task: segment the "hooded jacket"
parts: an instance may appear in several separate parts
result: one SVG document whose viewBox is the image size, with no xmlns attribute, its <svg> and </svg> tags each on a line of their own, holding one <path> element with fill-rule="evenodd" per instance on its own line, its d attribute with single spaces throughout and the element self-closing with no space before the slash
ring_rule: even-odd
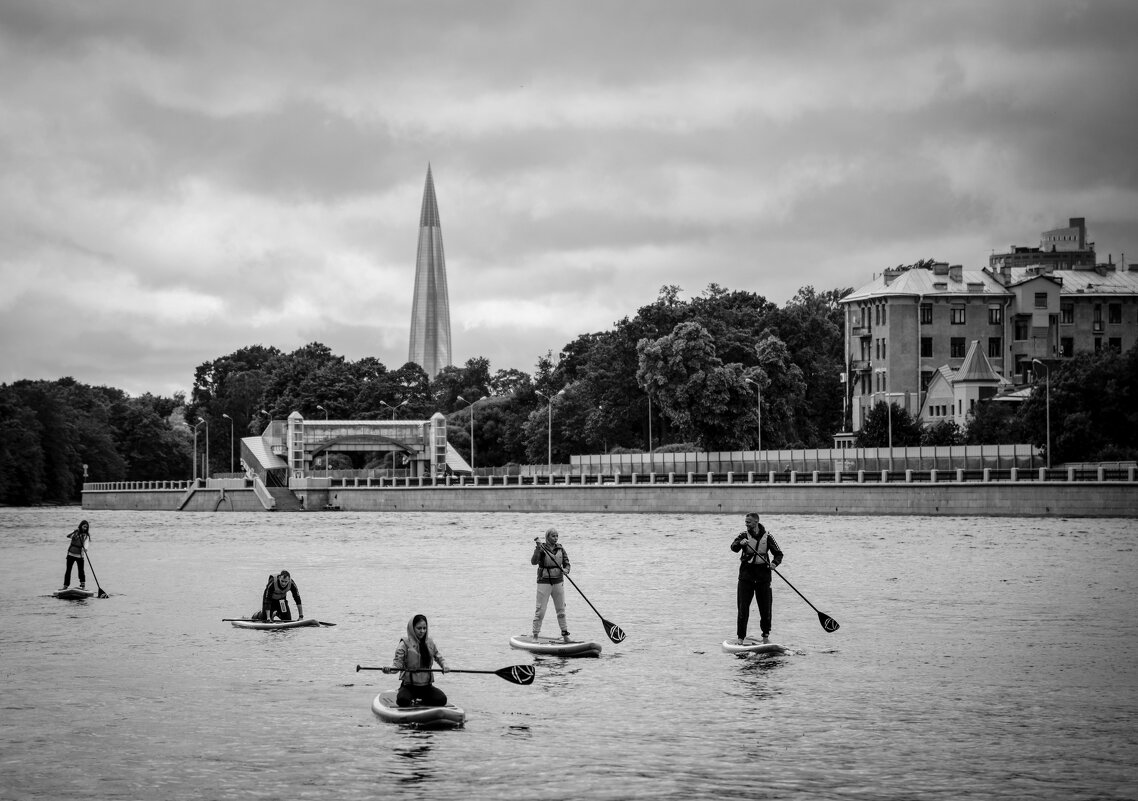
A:
<svg viewBox="0 0 1138 801">
<path fill-rule="evenodd" d="M 428 631 L 425 641 L 428 654 L 424 655 L 420 653 L 420 641 L 414 631 L 414 616 L 407 623 L 407 635 L 401 638 L 394 655 L 393 666 L 402 671 L 400 675 L 401 683 L 421 686 L 434 683 L 432 672 L 412 670 L 414 668 L 430 668 L 434 661 L 441 667 L 445 667 L 445 663 Z"/>
</svg>

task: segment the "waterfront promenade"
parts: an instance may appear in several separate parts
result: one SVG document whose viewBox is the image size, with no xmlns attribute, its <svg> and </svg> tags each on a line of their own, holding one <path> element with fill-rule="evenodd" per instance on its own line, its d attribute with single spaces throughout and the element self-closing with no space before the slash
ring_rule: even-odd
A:
<svg viewBox="0 0 1138 801">
<path fill-rule="evenodd" d="M 851 473 L 723 473 L 483 476 L 479 477 L 342 479 L 311 477 L 294 481 L 287 495 L 297 499 L 293 510 L 372 512 L 494 512 L 739 514 L 754 510 L 774 514 L 1010 516 L 1073 517 L 1138 517 L 1138 469 L 1134 468 L 1098 468 L 914 471 L 859 471 Z M 150 482 L 90 483 L 84 486 L 83 509 L 223 512 L 285 511 L 258 480 L 226 478 L 195 482 Z"/>
</svg>

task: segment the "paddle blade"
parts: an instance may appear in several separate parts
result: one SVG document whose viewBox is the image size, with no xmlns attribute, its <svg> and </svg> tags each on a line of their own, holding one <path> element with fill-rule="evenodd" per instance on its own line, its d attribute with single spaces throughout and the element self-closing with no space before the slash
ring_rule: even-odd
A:
<svg viewBox="0 0 1138 801">
<path fill-rule="evenodd" d="M 626 633 L 618 626 L 602 618 L 602 622 L 608 636 L 613 643 L 619 643 L 626 639 Z"/>
<path fill-rule="evenodd" d="M 109 595 L 104 591 L 100 588 L 97 597 L 101 599 L 104 599 L 109 598 Z"/>
<path fill-rule="evenodd" d="M 535 668 L 531 665 L 514 665 L 494 671 L 495 674 L 506 680 L 519 685 L 529 685 L 533 683 L 535 676 Z"/>
<path fill-rule="evenodd" d="M 822 626 L 827 632 L 831 633 L 838 630 L 841 627 L 837 621 L 821 612 L 818 612 L 819 620 Z"/>
<path fill-rule="evenodd" d="M 337 625 L 338 624 L 324 621 L 318 621 L 319 625 L 323 626 L 332 627 Z"/>
</svg>

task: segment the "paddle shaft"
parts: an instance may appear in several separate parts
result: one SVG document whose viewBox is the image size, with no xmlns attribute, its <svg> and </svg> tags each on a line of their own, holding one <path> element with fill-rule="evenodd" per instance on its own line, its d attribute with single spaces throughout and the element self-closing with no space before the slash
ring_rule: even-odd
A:
<svg viewBox="0 0 1138 801">
<path fill-rule="evenodd" d="M 839 627 L 838 622 L 831 617 L 820 611 L 787 579 L 780 573 L 770 561 L 763 556 L 766 566 L 775 573 L 786 583 L 818 614 L 820 623 L 826 631 L 831 632 L 836 631 Z M 744 545 L 746 552 L 754 556 L 758 556 L 754 550 Z"/>
<path fill-rule="evenodd" d="M 89 566 L 90 566 L 92 574 L 99 592 L 99 597 L 107 597 L 107 594 L 102 589 L 90 559 L 89 553 L 84 546 L 83 550 Z"/>
<path fill-rule="evenodd" d="M 514 684 L 529 685 L 533 683 L 536 671 L 532 665 L 517 665 L 505 667 L 497 670 L 449 669 L 445 670 L 429 668 L 422 668 L 410 670 L 388 666 L 380 667 L 371 667 L 356 665 L 356 671 L 367 670 L 381 671 L 386 674 L 409 672 L 452 673 L 491 674 L 495 675 Z"/>
<path fill-rule="evenodd" d="M 583 592 L 564 569 L 561 569 L 562 576 L 569 581 L 602 622 L 608 636 L 614 643 L 618 643 L 624 640 L 626 636 L 622 629 L 604 618 Z M 547 549 L 545 545 L 535 536 L 534 541 L 542 551 L 556 561 L 555 555 Z"/>
</svg>

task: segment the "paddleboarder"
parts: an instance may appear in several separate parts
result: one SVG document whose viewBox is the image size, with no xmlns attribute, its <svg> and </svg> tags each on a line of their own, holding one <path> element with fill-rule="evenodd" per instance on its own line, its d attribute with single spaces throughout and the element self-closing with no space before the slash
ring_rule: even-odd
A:
<svg viewBox="0 0 1138 801">
<path fill-rule="evenodd" d="M 535 540 L 535 547 L 530 564 L 538 566 L 537 581 L 536 608 L 532 627 L 534 639 L 538 639 L 550 596 L 553 599 L 562 639 L 568 643 L 570 634 L 567 628 L 565 609 L 564 578 L 572 569 L 565 549 L 558 542 L 559 534 L 556 528 L 551 527 L 546 532 L 544 545 Z"/>
<path fill-rule="evenodd" d="M 84 560 L 85 550 L 91 540 L 88 521 L 82 520 L 76 529 L 68 535 L 70 542 L 67 552 L 65 578 L 61 591 L 69 588 L 73 565 L 78 565 L 79 590 L 85 590 L 85 565 Z"/>
<path fill-rule="evenodd" d="M 405 707 L 414 705 L 431 706 L 444 706 L 448 703 L 446 694 L 433 684 L 433 673 L 428 672 L 432 664 L 437 663 L 444 673 L 448 672 L 448 668 L 435 643 L 428 633 L 428 620 L 423 614 L 416 614 L 408 623 L 406 636 L 400 639 L 393 660 L 393 667 L 400 671 L 401 682 L 396 701 L 398 706 Z"/>
<path fill-rule="evenodd" d="M 283 569 L 278 575 L 269 575 L 269 580 L 263 593 L 261 610 L 252 616 L 251 620 L 270 622 L 275 618 L 282 621 L 289 621 L 293 620 L 287 596 L 291 594 L 297 605 L 298 620 L 303 619 L 302 602 L 297 585 L 291 578 L 289 571 Z"/>
<path fill-rule="evenodd" d="M 751 512 L 745 516 L 746 530 L 735 537 L 730 546 L 732 552 L 741 552 L 737 592 L 737 636 L 740 642 L 746 638 L 749 619 L 749 609 L 752 598 L 756 599 L 760 614 L 761 633 L 764 642 L 768 641 L 772 623 L 771 565 L 776 567 L 782 562 L 783 554 L 777 543 L 761 523 L 759 513 Z"/>
</svg>

